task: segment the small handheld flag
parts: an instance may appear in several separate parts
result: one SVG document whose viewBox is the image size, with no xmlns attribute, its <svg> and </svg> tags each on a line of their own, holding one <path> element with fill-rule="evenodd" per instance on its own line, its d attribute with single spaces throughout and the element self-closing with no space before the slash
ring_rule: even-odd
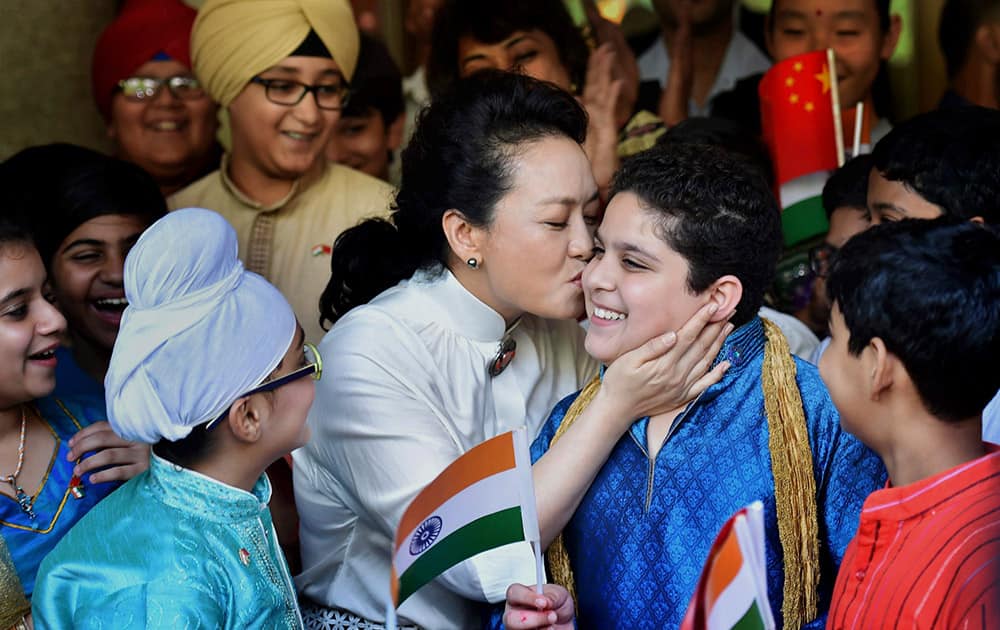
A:
<svg viewBox="0 0 1000 630">
<path fill-rule="evenodd" d="M 526 429 L 522 427 L 495 437 L 471 449 L 455 461 L 417 495 L 404 513 L 395 537 L 392 564 L 392 597 L 394 606 L 398 607 L 413 593 L 451 567 L 482 552 L 511 543 L 522 541 L 535 542 L 536 554 L 539 531 Z"/>
<path fill-rule="evenodd" d="M 763 136 L 772 158 L 781 208 L 785 244 L 789 246 L 826 231 L 828 223 L 821 204 L 822 189 L 831 172 L 843 163 L 843 142 L 835 67 L 832 61 L 832 51 L 817 51 L 792 57 L 774 65 L 764 76 L 759 85 Z"/>
<path fill-rule="evenodd" d="M 774 630 L 775 624 L 767 595 L 764 538 L 763 505 L 758 501 L 738 511 L 722 527 L 710 551 L 697 587 L 681 626 L 681 630 Z"/>
</svg>

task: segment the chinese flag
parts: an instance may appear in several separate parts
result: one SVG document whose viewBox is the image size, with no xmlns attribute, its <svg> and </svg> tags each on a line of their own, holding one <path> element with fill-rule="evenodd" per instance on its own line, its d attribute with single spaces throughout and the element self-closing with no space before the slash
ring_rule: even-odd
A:
<svg viewBox="0 0 1000 630">
<path fill-rule="evenodd" d="M 828 227 L 821 203 L 822 187 L 831 172 L 838 167 L 837 137 L 834 115 L 832 90 L 836 90 L 836 79 L 830 69 L 826 51 L 818 51 L 792 57 L 775 65 L 764 75 L 759 85 L 763 136 L 772 158 L 783 215 L 786 245 L 790 245 L 824 232 Z"/>
</svg>

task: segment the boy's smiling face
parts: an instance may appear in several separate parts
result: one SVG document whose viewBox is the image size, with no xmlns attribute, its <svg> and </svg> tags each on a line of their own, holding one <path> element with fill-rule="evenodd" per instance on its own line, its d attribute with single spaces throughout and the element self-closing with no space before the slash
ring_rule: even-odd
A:
<svg viewBox="0 0 1000 630">
<path fill-rule="evenodd" d="M 595 239 L 594 256 L 583 273 L 583 286 L 589 325 L 585 345 L 589 354 L 606 364 L 657 336 L 680 328 L 709 298 L 709 291 L 693 295 L 688 286 L 689 265 L 686 259 L 666 244 L 659 232 L 660 228 L 653 210 L 643 209 L 638 196 L 630 192 L 622 192 L 612 197 Z"/>
<path fill-rule="evenodd" d="M 867 392 L 866 369 L 861 355 L 856 356 L 850 353 L 848 345 L 850 337 L 850 333 L 838 304 L 834 303 L 830 315 L 829 324 L 830 344 L 821 356 L 818 367 L 822 378 L 828 389 L 831 398 L 839 413 L 842 427 L 866 444 L 871 444 L 865 434 L 865 426 L 862 420 L 867 416 L 868 402 Z"/>
<path fill-rule="evenodd" d="M 799 54 L 832 48 L 835 53 L 841 106 L 847 108 L 867 98 L 878 73 L 880 62 L 889 58 L 894 50 L 899 37 L 900 23 L 898 16 L 892 16 L 888 32 L 882 32 L 875 0 L 775 0 L 774 20 L 767 32 L 767 48 L 777 62 Z"/>
<path fill-rule="evenodd" d="M 371 108 L 362 115 L 341 116 L 333 128 L 325 153 L 328 160 L 345 165 L 377 178 L 387 180 L 389 172 L 389 157 L 392 151 L 398 148 L 402 138 L 403 116 L 399 117 L 393 124 L 387 125 L 380 112 L 375 108 Z"/>
</svg>

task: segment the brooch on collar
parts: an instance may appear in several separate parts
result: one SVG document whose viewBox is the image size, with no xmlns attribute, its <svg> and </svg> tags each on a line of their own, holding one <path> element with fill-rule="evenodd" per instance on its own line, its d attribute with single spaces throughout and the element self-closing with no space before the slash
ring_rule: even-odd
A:
<svg viewBox="0 0 1000 630">
<path fill-rule="evenodd" d="M 515 356 L 516 352 L 516 341 L 509 336 L 505 336 L 501 341 L 496 354 L 490 363 L 488 371 L 491 377 L 496 377 L 508 366 Z"/>
</svg>

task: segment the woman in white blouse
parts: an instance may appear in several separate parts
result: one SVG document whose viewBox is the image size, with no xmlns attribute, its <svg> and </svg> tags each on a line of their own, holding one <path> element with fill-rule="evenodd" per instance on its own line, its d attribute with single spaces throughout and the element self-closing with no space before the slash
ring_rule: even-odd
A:
<svg viewBox="0 0 1000 630">
<path fill-rule="evenodd" d="M 601 211 L 597 187 L 582 147 L 587 123 L 585 112 L 572 96 L 552 85 L 514 74 L 489 72 L 466 79 L 425 111 L 403 157 L 402 181 L 391 221 L 372 219 L 344 233 L 334 245 L 331 280 L 321 300 L 322 319 L 335 323 L 319 347 L 329 359 L 309 419 L 313 440 L 295 454 L 295 492 L 301 523 L 303 573 L 296 578 L 307 628 L 379 628 L 388 598 L 391 542 L 403 511 L 416 494 L 459 455 L 488 438 L 525 424 L 533 436 L 560 398 L 581 388 L 599 369 L 583 349 L 581 274 L 592 253 L 592 239 Z M 634 419 L 689 399 L 719 377 L 724 367 L 705 373 L 721 342 L 721 324 L 702 328 L 706 318 L 694 321 L 673 338 L 658 339 L 609 366 L 598 398 L 553 450 L 561 474 L 535 479 L 543 537 L 562 528 L 614 443 Z M 534 564 L 529 545 L 522 543 L 488 552 L 454 567 L 409 598 L 399 610 L 402 623 L 437 629 L 476 627 L 479 622 L 475 601 L 501 601 L 510 582 L 534 583 Z"/>
</svg>

